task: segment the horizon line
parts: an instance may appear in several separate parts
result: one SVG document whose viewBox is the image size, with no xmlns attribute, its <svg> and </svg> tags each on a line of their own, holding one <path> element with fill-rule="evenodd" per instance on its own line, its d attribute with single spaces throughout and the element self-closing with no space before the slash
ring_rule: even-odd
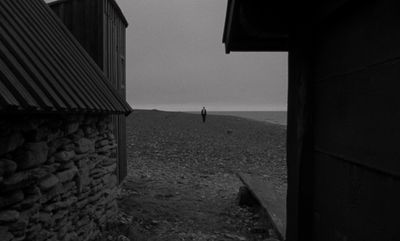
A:
<svg viewBox="0 0 400 241">
<path fill-rule="evenodd" d="M 241 111 L 239 112 L 248 111 L 254 112 L 261 111 L 280 111 L 287 112 L 287 108 L 280 106 L 224 106 L 209 106 L 208 108 L 206 104 L 205 106 L 208 112 L 232 111 Z M 162 105 L 132 105 L 133 109 L 136 110 L 158 110 L 162 111 L 185 112 L 193 112 L 200 111 L 203 106 L 194 107 L 192 106 L 182 106 Z"/>
</svg>

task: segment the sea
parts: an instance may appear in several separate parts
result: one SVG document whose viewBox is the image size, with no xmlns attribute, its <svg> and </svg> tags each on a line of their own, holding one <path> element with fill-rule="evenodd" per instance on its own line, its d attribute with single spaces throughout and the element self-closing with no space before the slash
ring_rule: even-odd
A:
<svg viewBox="0 0 400 241">
<path fill-rule="evenodd" d="M 210 111 L 206 114 L 213 115 L 220 115 L 235 116 L 254 120 L 273 123 L 283 125 L 287 125 L 287 111 Z"/>
</svg>

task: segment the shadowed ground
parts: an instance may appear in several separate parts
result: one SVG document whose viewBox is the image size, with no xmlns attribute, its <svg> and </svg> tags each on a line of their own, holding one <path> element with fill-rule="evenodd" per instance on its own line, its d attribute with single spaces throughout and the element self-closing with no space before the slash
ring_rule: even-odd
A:
<svg viewBox="0 0 400 241">
<path fill-rule="evenodd" d="M 126 225 L 123 232 L 132 240 L 267 240 L 269 233 L 268 226 L 256 209 L 238 207 L 237 194 L 242 184 L 235 175 L 238 171 L 256 175 L 272 183 L 279 195 L 285 196 L 286 187 L 285 135 L 286 131 L 284 126 L 260 122 L 229 116 L 208 116 L 207 122 L 203 125 L 200 115 L 192 114 L 155 111 L 136 111 L 128 119 L 128 142 L 129 174 L 124 184 L 119 204 L 123 214 L 121 218 Z"/>
</svg>

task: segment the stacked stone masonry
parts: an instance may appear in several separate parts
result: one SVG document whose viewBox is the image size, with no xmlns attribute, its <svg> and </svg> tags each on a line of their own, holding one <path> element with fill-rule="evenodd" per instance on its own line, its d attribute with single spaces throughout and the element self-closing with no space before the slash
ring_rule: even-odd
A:
<svg viewBox="0 0 400 241">
<path fill-rule="evenodd" d="M 81 241 L 91 240 L 97 236 L 107 223 L 115 220 L 117 213 L 116 197 L 118 188 L 116 172 L 117 167 L 116 154 L 117 143 L 112 133 L 112 125 L 110 116 L 89 115 L 65 116 L 55 115 L 37 116 L 3 116 L 0 120 L 0 241 L 42 241 L 46 240 L 55 241 Z"/>
</svg>

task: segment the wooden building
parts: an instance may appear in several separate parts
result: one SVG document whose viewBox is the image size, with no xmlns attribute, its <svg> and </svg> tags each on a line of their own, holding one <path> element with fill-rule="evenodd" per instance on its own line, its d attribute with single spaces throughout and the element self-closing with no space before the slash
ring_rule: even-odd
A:
<svg viewBox="0 0 400 241">
<path fill-rule="evenodd" d="M 227 52 L 234 51 L 287 51 L 289 55 L 289 79 L 287 161 L 288 165 L 287 224 L 286 236 L 288 241 L 307 240 L 330 241 L 356 241 L 400 240 L 399 218 L 400 214 L 400 150 L 397 143 L 400 138 L 400 97 L 398 93 L 400 72 L 400 33 L 400 2 L 395 0 L 367 1 L 348 0 L 332 1 L 261 1 L 229 0 L 223 41 Z"/>
<path fill-rule="evenodd" d="M 117 3 L 113 0 L 61 0 L 49 3 L 51 8 L 59 17 L 66 26 L 85 49 L 101 69 L 121 96 L 126 97 L 126 30 L 128 23 Z M 124 116 L 114 116 L 115 128 L 115 134 L 120 145 L 118 149 L 119 169 L 120 182 L 126 176 L 127 168 L 126 135 L 126 120 Z"/>
</svg>

